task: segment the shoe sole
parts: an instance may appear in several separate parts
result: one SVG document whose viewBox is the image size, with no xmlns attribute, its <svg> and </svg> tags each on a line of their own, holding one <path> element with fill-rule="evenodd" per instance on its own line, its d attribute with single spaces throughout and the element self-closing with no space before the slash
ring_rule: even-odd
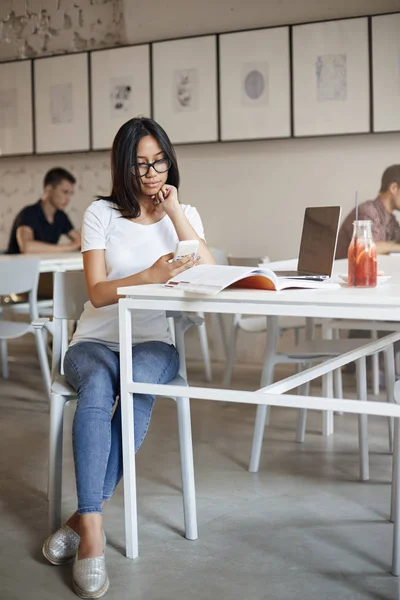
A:
<svg viewBox="0 0 400 600">
<path fill-rule="evenodd" d="M 73 579 L 72 581 L 72 586 L 74 591 L 80 598 L 87 599 L 95 598 L 96 599 L 101 597 L 105 595 L 109 587 L 110 581 L 109 583 L 109 581 L 108 575 L 105 583 L 102 588 L 101 588 L 96 592 L 92 593 L 88 593 L 81 589 L 78 585 Z"/>
<path fill-rule="evenodd" d="M 70 563 L 74 559 L 74 555 L 66 559 L 56 559 L 52 557 L 49 551 L 48 547 L 48 543 L 46 540 L 42 548 L 42 553 L 43 555 L 52 565 L 59 566 Z"/>
</svg>

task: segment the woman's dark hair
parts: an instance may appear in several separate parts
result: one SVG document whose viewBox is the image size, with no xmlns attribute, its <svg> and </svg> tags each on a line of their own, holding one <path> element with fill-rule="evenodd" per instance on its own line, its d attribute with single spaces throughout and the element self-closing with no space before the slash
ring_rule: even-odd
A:
<svg viewBox="0 0 400 600">
<path fill-rule="evenodd" d="M 141 192 L 139 177 L 135 176 L 133 167 L 137 167 L 137 151 L 140 140 L 144 137 L 150 135 L 156 139 L 165 155 L 169 160 L 171 165 L 168 172 L 167 183 L 178 188 L 180 180 L 176 156 L 174 149 L 168 136 L 162 127 L 152 119 L 144 117 L 136 117 L 126 122 L 118 131 L 114 139 L 111 154 L 112 188 L 110 196 L 98 196 L 116 204 L 125 218 L 137 218 L 141 213 L 138 198 Z"/>
</svg>

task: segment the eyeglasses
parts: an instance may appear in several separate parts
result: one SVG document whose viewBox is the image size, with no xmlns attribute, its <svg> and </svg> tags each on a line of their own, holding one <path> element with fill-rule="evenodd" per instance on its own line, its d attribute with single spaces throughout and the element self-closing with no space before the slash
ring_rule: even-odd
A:
<svg viewBox="0 0 400 600">
<path fill-rule="evenodd" d="M 132 170 L 136 172 L 141 178 L 147 175 L 151 167 L 158 173 L 163 173 L 169 170 L 171 163 L 170 159 L 166 158 L 157 160 L 151 163 L 143 163 L 145 162 L 138 163 L 132 167 Z"/>
</svg>

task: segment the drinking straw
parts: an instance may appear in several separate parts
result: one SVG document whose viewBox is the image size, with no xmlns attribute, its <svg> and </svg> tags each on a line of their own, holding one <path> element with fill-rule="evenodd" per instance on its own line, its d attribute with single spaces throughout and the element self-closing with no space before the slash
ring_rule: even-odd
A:
<svg viewBox="0 0 400 600">
<path fill-rule="evenodd" d="M 355 194 L 355 211 L 356 209 L 355 218 L 356 222 L 358 219 L 358 191 L 356 191 Z"/>
</svg>

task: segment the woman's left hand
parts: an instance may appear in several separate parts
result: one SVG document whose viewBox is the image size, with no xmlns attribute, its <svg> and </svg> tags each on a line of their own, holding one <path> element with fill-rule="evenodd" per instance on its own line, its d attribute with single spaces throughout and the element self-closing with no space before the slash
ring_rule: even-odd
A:
<svg viewBox="0 0 400 600">
<path fill-rule="evenodd" d="M 180 207 L 177 188 L 169 184 L 165 184 L 157 194 L 152 197 L 156 210 L 157 211 L 163 210 L 170 216 L 174 212 Z"/>
</svg>

